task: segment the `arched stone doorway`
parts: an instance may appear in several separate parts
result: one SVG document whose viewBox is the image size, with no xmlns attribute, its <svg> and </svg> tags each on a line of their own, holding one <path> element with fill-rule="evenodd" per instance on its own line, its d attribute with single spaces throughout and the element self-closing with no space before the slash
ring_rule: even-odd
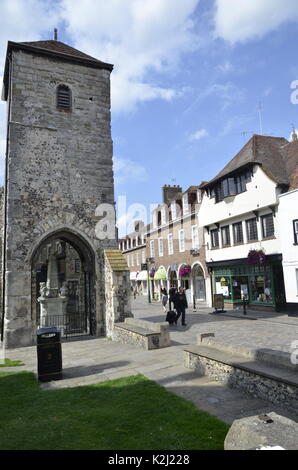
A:
<svg viewBox="0 0 298 470">
<path fill-rule="evenodd" d="M 170 288 L 172 286 L 178 288 L 178 282 L 177 273 L 176 269 L 172 269 L 171 265 L 168 270 L 168 278 L 169 284 L 168 288 Z"/>
<path fill-rule="evenodd" d="M 192 269 L 192 273 L 193 293 L 194 299 L 198 302 L 206 302 L 206 290 L 204 274 L 202 267 L 198 264 L 195 264 Z"/>
<path fill-rule="evenodd" d="M 83 238 L 67 230 L 63 230 L 54 233 L 45 238 L 36 248 L 32 257 L 31 268 L 32 274 L 31 279 L 32 319 L 37 328 L 43 326 L 55 326 L 60 327 L 64 336 L 88 334 L 96 334 L 95 264 L 93 250 Z"/>
</svg>

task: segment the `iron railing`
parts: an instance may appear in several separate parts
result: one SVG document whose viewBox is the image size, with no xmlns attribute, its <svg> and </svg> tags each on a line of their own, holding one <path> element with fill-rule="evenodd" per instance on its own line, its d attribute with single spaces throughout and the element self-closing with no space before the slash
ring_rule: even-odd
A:
<svg viewBox="0 0 298 470">
<path fill-rule="evenodd" d="M 61 336 L 64 337 L 72 336 L 89 335 L 89 324 L 88 319 L 85 313 L 71 313 L 73 314 L 57 315 L 53 315 L 41 317 L 38 322 L 38 327 L 46 327 L 50 326 L 59 328 L 61 331 Z"/>
</svg>

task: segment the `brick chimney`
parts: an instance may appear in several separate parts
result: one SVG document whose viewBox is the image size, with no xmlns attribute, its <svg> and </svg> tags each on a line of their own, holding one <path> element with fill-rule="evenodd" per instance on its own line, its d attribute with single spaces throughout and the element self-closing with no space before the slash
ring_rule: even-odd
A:
<svg viewBox="0 0 298 470">
<path fill-rule="evenodd" d="M 162 188 L 163 203 L 168 205 L 173 200 L 181 198 L 182 194 L 182 187 L 181 187 L 178 185 L 172 185 L 174 186 L 168 185 L 164 185 Z"/>
<path fill-rule="evenodd" d="M 143 229 L 144 225 L 144 221 L 140 220 L 136 221 L 134 223 L 134 230 L 135 232 L 139 232 L 142 227 Z"/>
</svg>

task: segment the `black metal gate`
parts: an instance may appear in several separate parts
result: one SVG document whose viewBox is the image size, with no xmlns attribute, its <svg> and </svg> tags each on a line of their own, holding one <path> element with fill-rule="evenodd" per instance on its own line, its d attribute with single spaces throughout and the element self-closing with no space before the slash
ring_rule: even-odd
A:
<svg viewBox="0 0 298 470">
<path fill-rule="evenodd" d="M 38 327 L 56 327 L 60 329 L 62 337 L 66 337 L 88 335 L 90 334 L 89 322 L 87 317 L 85 313 L 68 313 L 64 315 L 52 315 L 40 318 Z"/>
</svg>

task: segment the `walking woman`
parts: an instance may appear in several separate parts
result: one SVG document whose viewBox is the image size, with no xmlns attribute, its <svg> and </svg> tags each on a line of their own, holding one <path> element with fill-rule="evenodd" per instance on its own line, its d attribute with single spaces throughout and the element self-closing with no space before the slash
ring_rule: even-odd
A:
<svg viewBox="0 0 298 470">
<path fill-rule="evenodd" d="M 161 291 L 161 297 L 162 305 L 165 313 L 167 310 L 168 296 L 166 288 L 163 288 L 162 286 Z"/>
</svg>

